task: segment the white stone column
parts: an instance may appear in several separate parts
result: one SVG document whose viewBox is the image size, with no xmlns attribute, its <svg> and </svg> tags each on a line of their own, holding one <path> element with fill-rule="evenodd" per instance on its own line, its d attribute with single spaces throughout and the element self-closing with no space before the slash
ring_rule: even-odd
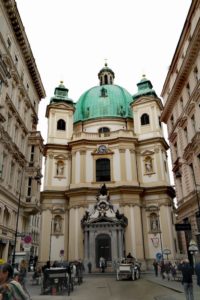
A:
<svg viewBox="0 0 200 300">
<path fill-rule="evenodd" d="M 112 238 L 111 242 L 112 252 L 112 261 L 118 258 L 117 243 L 117 234 L 116 229 L 112 231 L 112 235 L 111 239 Z"/>
<path fill-rule="evenodd" d="M 87 261 L 89 256 L 88 253 L 89 255 L 88 250 L 88 231 L 89 230 L 85 229 L 84 234 L 84 257 L 85 261 Z"/>
<path fill-rule="evenodd" d="M 118 232 L 118 242 L 119 256 L 120 258 L 123 257 L 122 241 L 122 229 L 119 229 Z"/>
</svg>

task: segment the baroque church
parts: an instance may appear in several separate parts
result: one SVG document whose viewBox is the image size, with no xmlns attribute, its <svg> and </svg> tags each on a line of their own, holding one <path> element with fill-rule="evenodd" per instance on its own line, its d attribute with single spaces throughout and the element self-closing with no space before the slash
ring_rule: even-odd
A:
<svg viewBox="0 0 200 300">
<path fill-rule="evenodd" d="M 99 258 L 104 257 L 108 266 L 112 266 L 115 261 L 126 256 L 129 252 L 147 267 L 152 264 L 153 258 L 161 259 L 163 253 L 168 253 L 167 258 L 173 260 L 177 252 L 177 240 L 174 225 L 174 212 L 173 199 L 175 195 L 174 189 L 170 185 L 167 157 L 168 144 L 165 140 L 160 118 L 163 108 L 161 100 L 156 94 L 150 81 L 144 76 L 137 85 L 137 93 L 131 95 L 125 88 L 114 84 L 115 74 L 106 64 L 98 73 L 99 85 L 85 91 L 76 103 L 68 95 L 68 90 L 62 82 L 56 89 L 46 110 L 46 116 L 48 120 L 48 134 L 44 152 L 45 163 L 44 189 L 41 195 L 41 214 L 42 218 L 40 258 L 41 262 L 60 260 L 76 260 L 80 259 L 86 264 L 91 261 L 93 269 L 98 268 Z"/>
</svg>

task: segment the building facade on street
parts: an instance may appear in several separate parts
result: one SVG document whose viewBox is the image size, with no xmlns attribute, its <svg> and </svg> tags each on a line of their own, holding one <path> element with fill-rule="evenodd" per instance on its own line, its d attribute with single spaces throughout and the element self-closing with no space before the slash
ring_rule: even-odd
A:
<svg viewBox="0 0 200 300">
<path fill-rule="evenodd" d="M 162 91 L 162 95 L 164 102 L 164 109 L 161 116 L 161 120 L 167 124 L 169 140 L 172 157 L 173 170 L 176 189 L 177 205 L 177 221 L 181 224 L 191 224 L 191 231 L 180 231 L 179 238 L 180 249 L 182 253 L 191 255 L 188 250 L 190 240 L 194 239 L 198 245 L 200 251 L 200 0 L 193 0 L 190 7 L 183 29 L 174 54 Z"/>
<path fill-rule="evenodd" d="M 173 214 L 173 200 L 175 194 L 173 189 L 170 185 L 167 158 L 168 145 L 164 138 L 160 118 L 163 108 L 161 101 L 157 96 L 150 81 L 144 76 L 138 84 L 138 92 L 133 96 L 124 88 L 114 84 L 115 73 L 105 64 L 98 74 L 99 86 L 93 87 L 85 92 L 75 104 L 68 96 L 68 90 L 62 82 L 55 90 L 46 111 L 46 116 L 48 120 L 48 134 L 44 152 L 45 162 L 44 190 L 41 195 L 41 211 L 42 215 L 40 261 L 73 260 L 82 259 L 86 265 L 90 260 L 93 268 L 99 267 L 99 259 L 102 255 L 109 265 L 129 252 L 146 264 L 152 265 L 152 260 L 156 257 L 160 257 L 160 253 L 165 249 L 169 249 L 169 259 L 173 259 L 177 251 Z"/>
<path fill-rule="evenodd" d="M 39 131 L 37 131 L 38 115 L 38 108 L 40 100 L 45 97 L 45 92 L 21 19 L 15 1 L 0 0 L 0 257 L 6 261 L 10 259 L 16 244 L 16 251 L 24 250 L 25 246 L 29 249 L 31 245 L 24 245 L 22 237 L 30 234 L 32 238 L 32 244 L 31 253 L 38 254 L 40 217 L 38 214 L 40 198 L 40 175 L 43 153 L 43 140 Z M 17 220 L 18 218 L 18 226 L 17 243 L 15 243 L 15 237 Z"/>
</svg>

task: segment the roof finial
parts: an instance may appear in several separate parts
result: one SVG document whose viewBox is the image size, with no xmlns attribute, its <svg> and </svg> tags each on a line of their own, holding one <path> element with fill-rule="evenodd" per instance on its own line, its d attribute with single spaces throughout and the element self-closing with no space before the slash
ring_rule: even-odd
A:
<svg viewBox="0 0 200 300">
<path fill-rule="evenodd" d="M 105 60 L 105 67 L 107 67 L 107 59 L 103 59 Z"/>
</svg>

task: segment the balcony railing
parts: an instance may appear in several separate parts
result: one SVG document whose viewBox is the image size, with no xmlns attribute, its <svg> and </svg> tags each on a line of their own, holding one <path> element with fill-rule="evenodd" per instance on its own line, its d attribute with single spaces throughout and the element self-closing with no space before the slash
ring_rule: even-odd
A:
<svg viewBox="0 0 200 300">
<path fill-rule="evenodd" d="M 115 139 L 120 137 L 127 138 L 132 138 L 136 137 L 133 131 L 131 130 L 117 130 L 117 131 L 102 133 L 96 133 L 82 132 L 74 133 L 72 139 L 72 141 L 74 141 L 82 139 L 91 140 L 102 140 L 102 138 L 105 140 Z"/>
</svg>

